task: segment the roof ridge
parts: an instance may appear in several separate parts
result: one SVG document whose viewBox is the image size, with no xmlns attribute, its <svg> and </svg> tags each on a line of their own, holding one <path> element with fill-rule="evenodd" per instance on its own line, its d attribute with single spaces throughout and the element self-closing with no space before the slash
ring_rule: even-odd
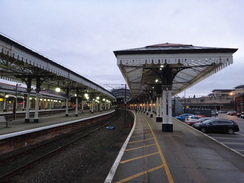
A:
<svg viewBox="0 0 244 183">
<path fill-rule="evenodd" d="M 194 46 L 190 44 L 184 44 L 174 43 L 170 43 L 166 42 L 166 43 L 157 44 L 153 45 L 150 45 L 146 46 L 146 48 L 151 47 L 183 47 Z"/>
</svg>

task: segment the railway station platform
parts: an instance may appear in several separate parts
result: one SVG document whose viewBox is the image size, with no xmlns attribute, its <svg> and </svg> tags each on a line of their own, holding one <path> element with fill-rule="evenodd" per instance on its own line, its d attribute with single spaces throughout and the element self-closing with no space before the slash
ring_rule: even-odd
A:
<svg viewBox="0 0 244 183">
<path fill-rule="evenodd" d="M 173 119 L 174 132 L 162 132 L 162 124 L 156 122 L 155 117 L 150 119 L 150 116 L 140 112 L 136 112 L 136 119 L 131 133 L 126 140 L 105 181 L 105 183 L 116 182 L 120 183 L 124 182 L 145 183 L 188 183 L 192 182 L 197 183 L 231 183 L 229 182 L 240 183 L 244 181 L 244 158 L 239 154 L 215 141 L 206 135 L 175 119 Z"/>
<path fill-rule="evenodd" d="M 71 112 L 70 111 L 69 116 L 65 116 L 65 112 L 61 113 L 46 115 L 41 115 L 40 113 L 39 121 L 38 123 L 34 122 L 34 119 L 31 119 L 29 123 L 24 122 L 24 117 L 19 117 L 15 120 L 9 121 L 6 125 L 6 122 L 1 122 L 0 125 L 0 136 L 6 134 L 22 131 L 32 129 L 50 125 L 52 125 L 60 123 L 72 121 L 80 119 L 88 118 L 94 116 L 106 113 L 113 110 L 110 110 L 98 112 L 91 113 L 89 110 L 78 113 L 78 116 L 75 116 L 75 112 Z M 0 112 L 0 116 L 4 115 L 4 112 L 2 112 L 1 114 Z"/>
</svg>

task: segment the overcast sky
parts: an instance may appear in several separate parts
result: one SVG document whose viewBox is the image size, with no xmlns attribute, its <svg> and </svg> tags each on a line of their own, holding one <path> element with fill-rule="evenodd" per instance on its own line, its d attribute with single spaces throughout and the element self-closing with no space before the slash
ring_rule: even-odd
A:
<svg viewBox="0 0 244 183">
<path fill-rule="evenodd" d="M 239 85 L 244 85 L 244 0 L 0 0 L 0 32 L 3 34 L 54 61 L 105 87 L 105 83 L 113 87 L 117 84 L 124 84 L 125 80 L 118 68 L 116 58 L 112 51 L 142 47 L 149 45 L 169 42 L 172 43 L 191 44 L 195 46 L 200 46 L 234 48 L 238 48 L 238 50 L 234 55 L 234 64 L 231 65 L 188 89 L 180 95 L 193 96 L 193 95 L 200 96 L 209 94 L 214 89 L 232 89 Z"/>
</svg>

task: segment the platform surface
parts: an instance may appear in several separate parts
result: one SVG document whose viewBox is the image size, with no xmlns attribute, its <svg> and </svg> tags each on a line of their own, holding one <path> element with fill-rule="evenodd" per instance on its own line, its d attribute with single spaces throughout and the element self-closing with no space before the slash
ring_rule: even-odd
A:
<svg viewBox="0 0 244 183">
<path fill-rule="evenodd" d="M 6 122 L 1 122 L 0 125 L 0 135 L 2 135 L 17 132 L 31 129 L 38 128 L 45 126 L 72 121 L 80 119 L 82 119 L 98 115 L 103 114 L 114 110 L 106 110 L 108 111 L 96 112 L 92 113 L 88 111 L 80 112 L 77 117 L 74 112 L 70 112 L 68 116 L 65 116 L 65 112 L 56 114 L 42 115 L 39 116 L 39 122 L 35 123 L 33 118 L 30 118 L 30 122 L 28 123 L 26 123 L 24 117 L 19 118 L 15 119 L 17 120 L 9 121 L 6 128 Z M 0 113 L 0 116 L 4 114 L 5 113 Z"/>
<path fill-rule="evenodd" d="M 131 136 L 128 140 L 128 144 L 124 147 L 124 152 L 120 152 L 121 157 L 118 156 L 105 181 L 106 183 L 111 182 L 151 183 L 192 183 L 240 183 L 244 182 L 244 157 L 216 142 L 204 134 L 175 119 L 173 121 L 173 132 L 162 132 L 162 123 L 158 123 L 155 118 L 137 111 L 136 116 L 137 117 L 134 130 Z"/>
</svg>

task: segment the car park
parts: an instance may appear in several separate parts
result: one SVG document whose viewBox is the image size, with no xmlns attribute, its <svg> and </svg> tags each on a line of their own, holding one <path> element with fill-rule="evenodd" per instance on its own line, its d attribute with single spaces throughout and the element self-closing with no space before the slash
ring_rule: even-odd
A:
<svg viewBox="0 0 244 183">
<path fill-rule="evenodd" d="M 185 122 L 189 125 L 194 125 L 192 124 L 196 123 L 200 122 L 200 119 L 204 117 L 197 115 L 192 115 L 194 116 L 190 116 L 185 119 Z"/>
<path fill-rule="evenodd" d="M 193 124 L 193 127 L 203 132 L 203 133 L 210 132 L 225 133 L 234 134 L 234 132 L 238 132 L 239 130 L 239 126 L 235 122 L 231 120 L 221 119 L 209 119 L 211 120 L 207 120 L 201 123 L 197 123 Z"/>
<path fill-rule="evenodd" d="M 177 119 L 184 122 L 187 117 L 194 115 L 195 114 L 186 113 L 184 113 L 178 116 L 176 116 L 176 120 Z"/>
</svg>

